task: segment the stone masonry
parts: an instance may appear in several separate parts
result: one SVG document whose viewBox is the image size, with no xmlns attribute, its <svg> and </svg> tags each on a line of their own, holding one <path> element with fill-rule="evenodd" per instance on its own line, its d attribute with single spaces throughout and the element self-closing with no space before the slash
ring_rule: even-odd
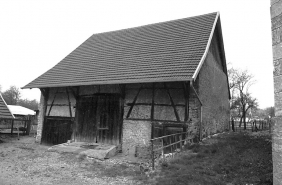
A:
<svg viewBox="0 0 282 185">
<path fill-rule="evenodd" d="M 202 133 L 202 137 L 206 137 L 210 135 L 215 133 L 222 132 L 228 129 L 228 125 L 230 116 L 229 93 L 227 76 L 223 68 L 221 57 L 219 56 L 218 45 L 215 41 L 216 41 L 215 37 L 214 37 L 204 63 L 196 81 L 196 85 L 198 90 L 199 96 L 203 104 L 202 111 L 202 127 L 201 125 Z"/>
<path fill-rule="evenodd" d="M 278 185 L 282 184 L 282 46 L 282 6 L 282 0 L 271 0 L 271 6 L 270 10 L 271 12 L 272 34 L 273 63 L 274 69 L 273 73 L 274 85 L 274 89 L 275 111 L 275 121 L 273 125 L 272 140 L 272 145 L 273 167 L 273 184 Z"/>
</svg>

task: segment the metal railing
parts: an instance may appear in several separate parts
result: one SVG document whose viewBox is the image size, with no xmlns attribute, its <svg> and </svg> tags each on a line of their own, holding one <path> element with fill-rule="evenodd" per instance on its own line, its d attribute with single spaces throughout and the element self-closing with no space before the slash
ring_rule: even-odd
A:
<svg viewBox="0 0 282 185">
<path fill-rule="evenodd" d="M 163 157 L 166 152 L 174 154 L 172 153 L 176 152 L 178 148 L 181 152 L 182 150 L 184 145 L 190 140 L 194 139 L 194 135 L 193 137 L 188 137 L 188 132 L 183 132 L 179 133 L 173 134 L 163 136 L 149 140 L 151 141 L 151 151 L 152 167 L 153 171 L 155 167 L 155 160 L 156 152 L 161 152 L 161 156 Z"/>
</svg>

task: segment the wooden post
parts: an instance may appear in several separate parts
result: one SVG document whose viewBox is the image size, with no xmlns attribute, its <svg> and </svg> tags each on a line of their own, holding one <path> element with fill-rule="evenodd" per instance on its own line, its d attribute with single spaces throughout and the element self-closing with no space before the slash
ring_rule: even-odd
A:
<svg viewBox="0 0 282 185">
<path fill-rule="evenodd" d="M 181 141 L 180 144 L 180 151 L 182 151 L 182 140 L 181 142 L 182 139 L 180 134 L 179 136 L 179 141 Z"/>
<path fill-rule="evenodd" d="M 13 134 L 14 123 L 14 120 L 12 120 L 11 135 Z"/>
<path fill-rule="evenodd" d="M 154 159 L 155 161 L 154 156 L 154 151 L 153 140 L 151 140 L 151 144 L 152 156 L 152 170 L 154 170 Z"/>
<path fill-rule="evenodd" d="M 164 155 L 164 138 L 161 139 L 162 149 L 162 158 Z"/>
<path fill-rule="evenodd" d="M 69 94 L 68 89 L 66 86 L 66 91 L 68 99 L 69 109 L 70 117 L 72 118 L 71 104 Z"/>
<path fill-rule="evenodd" d="M 139 94 L 142 89 L 143 85 L 141 85 L 139 89 L 137 94 L 136 95 L 130 108 L 127 114 L 126 118 L 129 118 L 130 115 L 134 105 L 135 105 L 137 99 Z"/>
<path fill-rule="evenodd" d="M 154 126 L 155 128 L 154 122 L 151 122 L 151 139 L 154 139 Z"/>
<path fill-rule="evenodd" d="M 170 140 L 169 144 L 171 144 L 172 144 L 172 139 L 170 135 L 169 139 L 170 137 L 169 142 Z M 173 154 L 173 150 L 172 145 L 170 147 L 171 154 L 172 152 Z"/>
<path fill-rule="evenodd" d="M 47 116 L 50 116 L 50 113 L 54 103 L 56 96 L 58 92 L 58 88 L 55 94 L 52 102 L 48 112 Z M 46 103 L 46 108 L 47 106 L 48 100 Z M 47 111 L 47 108 L 46 109 Z"/>
<path fill-rule="evenodd" d="M 177 121 L 180 122 L 180 119 L 175 105 L 171 95 L 168 88 L 167 87 L 165 82 L 164 85 L 164 86 L 170 99 L 171 104 L 174 110 L 174 111 L 176 118 Z"/>
<path fill-rule="evenodd" d="M 47 111 L 47 105 L 49 97 L 49 88 L 45 88 L 45 89 L 42 88 L 40 89 L 43 96 L 44 101 L 43 102 L 44 107 L 43 108 L 41 116 L 42 114 L 42 127 L 41 136 L 40 143 L 42 143 L 42 137 L 43 137 L 45 133 L 45 128 L 44 130 L 46 120 L 45 118 Z"/>
<path fill-rule="evenodd" d="M 151 119 L 153 122 L 154 118 L 154 103 L 155 89 L 155 83 L 153 83 L 152 96 L 151 109 Z"/>
</svg>

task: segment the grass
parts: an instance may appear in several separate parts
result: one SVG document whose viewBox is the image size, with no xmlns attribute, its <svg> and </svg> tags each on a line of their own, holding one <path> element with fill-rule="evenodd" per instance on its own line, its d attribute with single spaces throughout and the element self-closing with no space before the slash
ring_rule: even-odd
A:
<svg viewBox="0 0 282 185">
<path fill-rule="evenodd" d="M 197 155 L 193 155 L 187 152 L 168 162 L 161 166 L 159 177 L 156 178 L 157 184 L 161 185 L 180 184 L 203 184 L 226 185 L 227 183 L 238 184 L 272 184 L 272 164 L 271 143 L 266 139 L 270 139 L 270 136 L 253 137 L 243 131 L 242 133 L 236 133 L 224 134 L 219 137 L 217 143 L 211 144 L 197 144 L 188 148 Z"/>
<path fill-rule="evenodd" d="M 250 184 L 261 184 L 263 185 L 272 184 L 272 152 L 270 140 L 271 136 L 259 136 L 255 137 L 243 132 L 239 133 L 225 133 L 207 140 L 200 144 L 196 144 L 189 147 L 181 154 L 169 161 L 163 161 L 162 163 L 155 172 L 151 173 L 149 177 L 140 171 L 140 167 L 138 165 L 118 164 L 110 164 L 96 161 L 88 162 L 85 155 L 76 156 L 76 155 L 66 153 L 61 155 L 61 159 L 64 160 L 75 163 L 79 163 L 82 168 L 87 171 L 91 171 L 97 173 L 102 177 L 109 177 L 113 178 L 120 177 L 128 177 L 139 182 L 144 184 L 173 185 L 207 185 L 225 185 L 229 183 L 233 185 Z"/>
</svg>

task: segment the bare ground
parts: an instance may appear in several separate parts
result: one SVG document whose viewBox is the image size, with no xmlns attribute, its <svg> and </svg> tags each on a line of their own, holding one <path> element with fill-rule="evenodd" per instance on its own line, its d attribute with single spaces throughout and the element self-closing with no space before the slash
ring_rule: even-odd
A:
<svg viewBox="0 0 282 185">
<path fill-rule="evenodd" d="M 263 185 L 272 184 L 271 136 L 268 132 L 256 132 L 252 133 L 248 132 L 236 133 L 229 132 L 215 136 L 205 140 L 199 144 L 193 145 L 188 148 L 176 158 L 169 161 L 164 161 L 157 167 L 155 171 L 150 171 L 145 173 L 140 171 L 140 167 L 138 163 L 130 163 L 122 158 L 115 158 L 103 161 L 91 159 L 84 156 L 68 153 L 60 153 L 48 151 L 48 146 L 36 144 L 33 137 L 23 136 L 18 141 L 15 135 L 13 138 L 8 135 L 0 135 L 0 185 L 27 185 L 32 184 L 37 185 L 56 184 L 60 185 L 69 184 L 97 184 L 101 185 L 106 184 L 157 184 L 161 185 L 180 184 L 198 184 L 202 185 L 209 184 L 221 185 L 261 184 Z"/>
<path fill-rule="evenodd" d="M 48 146 L 39 145 L 34 142 L 35 138 L 28 136 L 22 136 L 20 140 L 15 137 L 11 137 L 8 135 L 1 134 L 0 137 L 0 185 L 23 185 L 38 184 L 42 185 L 49 184 L 67 185 L 76 184 L 97 184 L 101 185 L 106 184 L 142 184 L 142 175 L 137 165 L 124 164 L 120 161 L 109 160 L 107 161 L 96 161 L 84 158 L 75 154 L 50 152 L 47 150 Z M 135 179 L 137 175 L 139 179 Z"/>
</svg>

